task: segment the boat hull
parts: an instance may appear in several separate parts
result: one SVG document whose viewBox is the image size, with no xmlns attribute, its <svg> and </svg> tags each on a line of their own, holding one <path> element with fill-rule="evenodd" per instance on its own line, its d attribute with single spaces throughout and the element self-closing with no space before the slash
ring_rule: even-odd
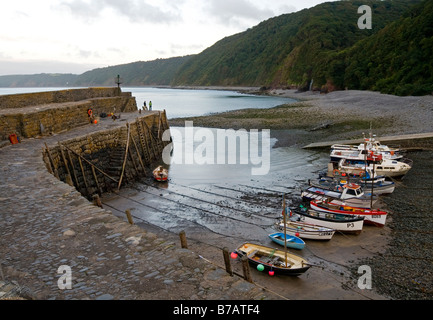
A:
<svg viewBox="0 0 433 320">
<path fill-rule="evenodd" d="M 279 232 L 278 233 L 274 233 L 269 235 L 269 238 L 276 243 L 282 246 L 287 246 L 285 247 L 301 250 L 305 247 L 305 242 L 301 239 L 295 236 L 290 235 L 286 233 L 286 234 Z M 286 238 L 286 241 L 284 241 L 284 238 Z"/>
<path fill-rule="evenodd" d="M 236 249 L 237 254 L 241 257 L 246 256 L 248 259 L 249 263 L 255 266 L 261 265 L 264 267 L 264 271 L 274 271 L 276 274 L 292 276 L 299 276 L 305 273 L 311 266 L 305 259 L 291 253 L 285 253 L 284 251 L 273 248 L 251 243 L 245 243 Z M 287 267 L 285 266 L 286 256 L 287 254 Z"/>
<path fill-rule="evenodd" d="M 334 234 L 335 234 L 335 230 L 329 228 L 325 228 L 321 226 L 317 226 L 301 222 L 288 221 L 286 224 L 286 234 L 296 236 L 302 239 L 315 240 L 319 240 L 327 241 L 331 240 Z M 282 222 L 277 225 L 277 229 L 284 232 L 284 223 Z"/>
</svg>

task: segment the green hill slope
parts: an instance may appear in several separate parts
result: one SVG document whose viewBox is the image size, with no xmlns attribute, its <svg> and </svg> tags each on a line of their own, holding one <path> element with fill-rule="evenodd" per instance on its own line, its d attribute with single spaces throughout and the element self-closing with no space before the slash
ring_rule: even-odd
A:
<svg viewBox="0 0 433 320">
<path fill-rule="evenodd" d="M 185 84 L 194 85 L 221 85 L 280 86 L 306 86 L 313 79 L 316 86 L 322 87 L 329 81 L 330 70 L 337 71 L 339 65 L 329 66 L 336 53 L 351 47 L 360 41 L 373 35 L 390 23 L 400 18 L 404 12 L 419 1 L 396 0 L 386 1 L 362 0 L 364 1 L 341 1 L 324 3 L 312 8 L 270 19 L 242 33 L 223 39 L 197 56 L 193 57 L 182 66 L 172 84 L 177 85 Z M 373 30 L 360 30 L 357 25 L 359 17 L 358 8 L 362 5 L 368 5 L 372 8 L 373 16 Z"/>
<path fill-rule="evenodd" d="M 178 69 L 182 65 L 192 57 L 190 56 L 185 56 L 166 59 L 156 59 L 158 60 L 144 62 L 140 61 L 122 65 L 96 69 L 86 72 L 78 76 L 75 85 L 80 86 L 105 85 L 110 86 L 115 85 L 115 76 L 120 75 L 123 80 L 123 85 L 128 86 L 140 86 L 169 85 Z"/>
<path fill-rule="evenodd" d="M 418 95 L 431 94 L 433 90 L 433 0 L 428 0 L 408 11 L 405 15 L 376 34 L 364 40 L 357 43 L 352 47 L 338 54 L 335 59 L 340 61 L 338 69 L 344 69 L 344 74 L 335 70 L 330 70 L 330 76 L 338 88 L 346 87 L 355 89 L 372 90 L 398 95 Z"/>
</svg>

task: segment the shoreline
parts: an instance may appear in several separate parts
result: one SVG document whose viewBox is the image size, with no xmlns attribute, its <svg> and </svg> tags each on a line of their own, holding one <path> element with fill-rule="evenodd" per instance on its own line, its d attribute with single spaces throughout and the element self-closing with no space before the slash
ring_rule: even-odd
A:
<svg viewBox="0 0 433 320">
<path fill-rule="evenodd" d="M 431 123 L 433 123 L 433 96 L 411 97 L 400 97 L 382 94 L 377 92 L 352 90 L 344 91 L 337 91 L 322 95 L 318 92 L 305 92 L 299 93 L 295 90 L 284 90 L 280 89 L 267 91 L 268 95 L 285 97 L 297 100 L 296 102 L 267 109 L 245 109 L 212 114 L 203 116 L 169 119 L 170 126 L 183 126 L 186 120 L 193 121 L 195 126 L 230 129 L 271 129 L 271 136 L 278 139 L 276 147 L 295 146 L 304 146 L 309 143 L 325 141 L 358 139 L 371 130 L 379 137 L 383 136 L 432 132 Z M 251 90 L 244 93 L 253 93 Z"/>
</svg>

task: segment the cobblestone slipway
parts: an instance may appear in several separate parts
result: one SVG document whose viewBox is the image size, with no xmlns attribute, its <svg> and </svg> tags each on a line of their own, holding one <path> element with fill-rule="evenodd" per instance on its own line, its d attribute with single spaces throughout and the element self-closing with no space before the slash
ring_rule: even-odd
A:
<svg viewBox="0 0 433 320">
<path fill-rule="evenodd" d="M 230 277 L 224 270 L 201 258 L 199 254 L 180 247 L 178 235 L 161 235 L 153 233 L 135 225 L 131 225 L 115 216 L 110 211 L 97 207 L 83 197 L 72 187 L 58 180 L 48 172 L 42 159 L 41 151 L 45 143 L 55 145 L 59 141 L 125 123 L 109 119 L 95 126 L 89 125 L 60 134 L 40 139 L 30 139 L 0 149 L 0 260 L 4 281 L 0 278 L 0 299 L 19 292 L 25 298 L 44 300 L 54 299 L 61 300 L 77 299 L 148 300 L 238 300 L 279 299 L 274 295 L 237 276 Z M 59 285 L 67 274 L 58 272 L 61 265 L 70 267 L 72 278 L 71 289 L 60 290 Z M 122 116 L 123 121 L 134 118 L 134 114 Z"/>
</svg>

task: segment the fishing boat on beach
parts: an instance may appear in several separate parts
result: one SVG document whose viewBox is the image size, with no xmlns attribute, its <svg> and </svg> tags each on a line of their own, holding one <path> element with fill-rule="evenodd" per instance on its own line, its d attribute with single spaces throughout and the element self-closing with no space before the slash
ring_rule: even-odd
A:
<svg viewBox="0 0 433 320">
<path fill-rule="evenodd" d="M 331 148 L 330 158 L 331 162 L 337 162 L 342 159 L 347 158 L 360 160 L 364 160 L 366 159 L 371 160 L 371 156 L 374 155 L 382 157 L 383 159 L 398 160 L 404 157 L 401 153 L 391 151 L 387 152 L 383 151 L 379 151 L 368 149 L 360 149 L 361 146 L 357 148 L 342 148 L 337 145 L 333 145 Z"/>
<path fill-rule="evenodd" d="M 332 213 L 317 211 L 303 207 L 298 209 L 293 209 L 294 216 L 290 219 L 293 221 L 301 221 L 312 224 L 318 225 L 336 230 L 345 233 L 351 233 L 358 234 L 362 232 L 365 217 L 356 215 L 343 214 L 337 213 Z"/>
<path fill-rule="evenodd" d="M 386 194 L 392 193 L 395 189 L 395 182 L 391 181 L 387 181 L 384 176 L 377 176 L 374 178 L 369 178 L 351 177 L 343 173 L 344 176 L 336 175 L 333 177 L 321 177 L 317 179 L 310 179 L 308 182 L 310 186 L 315 186 L 321 188 L 325 188 L 329 190 L 336 190 L 349 182 L 357 184 L 361 186 L 365 193 L 373 193 L 377 195 Z"/>
<path fill-rule="evenodd" d="M 305 242 L 301 239 L 296 236 L 285 234 L 281 232 L 276 232 L 278 233 L 273 233 L 269 235 L 269 238 L 276 243 L 282 246 L 284 246 L 286 240 L 286 246 L 290 248 L 301 250 L 305 247 Z"/>
<path fill-rule="evenodd" d="M 335 202 L 340 204 L 358 207 L 366 207 L 370 208 L 377 202 L 378 198 L 376 195 L 366 195 L 360 185 L 351 183 L 340 186 L 338 186 L 337 190 L 329 190 L 323 187 L 311 186 L 309 187 L 301 193 L 302 200 L 309 202 L 312 200 L 334 200 Z"/>
<path fill-rule="evenodd" d="M 401 177 L 409 172 L 413 165 L 413 161 L 409 159 L 405 158 L 398 160 L 394 160 L 379 158 L 371 161 L 357 160 L 346 158 L 339 161 L 337 165 L 337 169 L 341 172 L 345 172 L 351 174 L 362 171 L 371 171 L 380 176 L 393 177 Z"/>
<path fill-rule="evenodd" d="M 274 271 L 276 274 L 294 276 L 299 276 L 306 272 L 311 266 L 306 259 L 288 252 L 265 246 L 251 243 L 244 243 L 236 249 L 236 253 L 241 257 L 245 255 L 248 259 L 249 263 L 257 267 L 257 266 L 261 265 L 263 270 L 268 271 Z"/>
<path fill-rule="evenodd" d="M 386 145 L 382 145 L 370 131 L 369 138 L 366 138 L 364 133 L 364 141 L 358 145 L 349 145 L 335 144 L 331 146 L 331 159 L 333 155 L 337 156 L 336 158 L 344 153 L 349 152 L 365 151 L 369 152 L 371 151 L 377 154 L 381 155 L 385 158 L 396 160 L 403 157 L 400 147 L 391 147 Z M 338 154 L 340 151 L 342 154 Z"/>
<path fill-rule="evenodd" d="M 286 223 L 286 234 L 294 235 L 302 239 L 315 240 L 331 240 L 334 234 L 335 234 L 335 230 L 332 229 L 310 224 L 304 222 L 287 220 Z M 280 231 L 284 231 L 284 222 L 282 221 L 276 224 L 276 229 Z"/>
<path fill-rule="evenodd" d="M 158 166 L 157 168 L 153 170 L 153 176 L 156 181 L 160 182 L 164 182 L 168 180 L 168 170 L 162 167 L 163 166 Z"/>
<path fill-rule="evenodd" d="M 327 213 L 344 214 L 362 216 L 365 218 L 364 223 L 367 224 L 382 227 L 385 225 L 386 220 L 388 213 L 384 211 L 365 208 L 360 208 L 347 206 L 343 206 L 336 204 L 332 202 L 328 202 L 319 200 L 312 200 L 310 203 L 310 208 L 314 210 Z"/>
</svg>

